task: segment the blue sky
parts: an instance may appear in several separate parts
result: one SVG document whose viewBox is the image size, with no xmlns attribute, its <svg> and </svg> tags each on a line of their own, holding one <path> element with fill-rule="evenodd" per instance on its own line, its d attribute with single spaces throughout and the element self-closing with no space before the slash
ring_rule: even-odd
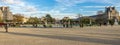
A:
<svg viewBox="0 0 120 45">
<path fill-rule="evenodd" d="M 116 6 L 117 10 L 120 11 L 120 7 L 119 3 L 120 5 L 120 0 L 0 0 L 0 6 L 9 6 L 11 11 L 14 13 L 12 14 L 19 13 L 24 14 L 24 16 L 28 17 L 32 16 L 41 17 L 45 16 L 45 14 L 51 14 L 52 17 L 57 18 L 64 18 L 62 17 L 67 16 L 71 18 L 76 18 L 78 14 L 83 14 L 81 15 L 86 16 L 95 15 L 97 11 L 104 11 L 105 7 L 108 6 Z"/>
</svg>

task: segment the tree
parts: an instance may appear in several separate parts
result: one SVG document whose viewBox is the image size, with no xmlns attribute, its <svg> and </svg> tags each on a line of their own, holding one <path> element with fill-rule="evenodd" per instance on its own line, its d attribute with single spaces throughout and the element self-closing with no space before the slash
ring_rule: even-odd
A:
<svg viewBox="0 0 120 45">
<path fill-rule="evenodd" d="M 38 24 L 40 22 L 39 18 L 35 17 L 30 17 L 27 22 L 27 23 L 32 24 Z"/>
<path fill-rule="evenodd" d="M 100 25 L 100 26 L 104 24 L 105 25 L 107 25 L 108 20 L 106 20 L 103 18 L 98 18 L 95 20 L 96 24 Z"/>
<path fill-rule="evenodd" d="M 56 19 L 55 21 L 55 18 L 52 18 L 50 14 L 46 14 L 46 16 L 41 18 L 41 20 L 43 24 L 44 27 L 48 27 L 46 26 L 51 27 L 53 26 L 51 24 L 55 23 Z"/>
<path fill-rule="evenodd" d="M 51 23 L 50 24 L 54 22 L 54 18 L 52 18 L 50 14 L 46 14 L 47 23 Z"/>
<path fill-rule="evenodd" d="M 16 23 L 22 23 L 23 21 L 24 16 L 21 15 L 23 14 L 14 14 L 13 17 L 13 22 Z"/>
<path fill-rule="evenodd" d="M 113 26 L 115 21 L 113 20 L 115 19 L 110 19 L 109 22 L 110 25 Z"/>
<path fill-rule="evenodd" d="M 83 24 L 91 26 L 95 21 L 93 18 L 87 17 L 81 17 L 79 22 L 80 22 L 82 26 Z"/>
<path fill-rule="evenodd" d="M 20 24 L 22 24 L 24 20 L 23 21 L 24 16 L 21 14 L 14 14 L 13 17 L 13 24 L 14 22 L 13 26 L 20 26 Z"/>
<path fill-rule="evenodd" d="M 36 17 L 30 17 L 27 22 L 27 23 L 31 24 L 35 27 L 37 27 L 37 23 L 38 25 L 40 23 L 40 19 Z"/>
<path fill-rule="evenodd" d="M 64 17 L 61 21 L 63 25 L 63 27 L 69 28 L 67 27 L 71 26 L 72 28 L 71 23 L 71 19 L 68 17 Z"/>
<path fill-rule="evenodd" d="M 48 27 L 47 26 L 47 21 L 46 17 L 42 17 L 41 20 L 42 23 L 44 28 Z"/>
</svg>

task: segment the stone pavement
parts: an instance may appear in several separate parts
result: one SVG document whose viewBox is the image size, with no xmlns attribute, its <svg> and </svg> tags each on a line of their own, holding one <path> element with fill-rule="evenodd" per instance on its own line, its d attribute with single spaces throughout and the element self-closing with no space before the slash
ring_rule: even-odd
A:
<svg viewBox="0 0 120 45">
<path fill-rule="evenodd" d="M 9 28 L 9 32 L 8 33 L 4 32 L 4 29 L 2 28 L 0 28 L 0 45 L 120 45 L 120 26 L 112 26 L 114 27 L 109 26 L 105 27 L 107 26 L 103 26 L 99 27 L 89 27 L 81 28 L 77 27 L 71 28 Z"/>
</svg>

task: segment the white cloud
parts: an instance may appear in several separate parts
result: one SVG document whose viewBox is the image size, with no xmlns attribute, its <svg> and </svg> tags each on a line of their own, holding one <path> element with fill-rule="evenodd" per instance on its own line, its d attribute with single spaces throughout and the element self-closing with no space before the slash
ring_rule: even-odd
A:
<svg viewBox="0 0 120 45">
<path fill-rule="evenodd" d="M 100 3 L 109 4 L 114 4 L 118 2 L 120 0 L 56 0 L 57 2 L 62 4 L 66 6 L 73 6 L 77 4 L 88 2 Z"/>
<path fill-rule="evenodd" d="M 99 0 L 101 1 L 95 0 L 54 0 L 59 3 L 58 4 L 58 5 L 53 8 L 53 10 L 58 10 L 59 12 L 60 13 L 65 10 L 69 8 L 70 7 L 76 6 L 76 4 L 79 4 L 89 2 L 97 3 L 108 4 L 112 4 L 116 3 L 112 1 L 114 0 Z M 85 8 L 90 8 L 88 9 L 93 8 L 105 8 L 105 6 L 82 6 Z M 95 11 L 84 11 L 84 9 L 80 10 L 82 9 L 79 10 L 79 9 L 77 10 L 84 12 L 85 14 L 85 12 L 89 13 L 94 14 L 97 12 Z M 81 7 L 82 7 L 81 5 L 80 9 Z"/>
<path fill-rule="evenodd" d="M 105 8 L 107 6 L 81 6 L 84 8 Z"/>
<path fill-rule="evenodd" d="M 38 13 L 39 9 L 38 11 L 35 5 L 26 4 L 28 3 L 22 0 L 0 0 L 0 4 L 2 4 L 0 6 L 9 6 L 12 12 L 15 13 L 22 13 L 27 15 L 30 14 L 34 14 L 32 13 L 30 12 L 34 12 Z M 28 12 L 30 13 L 27 13 Z"/>
<path fill-rule="evenodd" d="M 52 15 L 54 16 L 53 17 L 61 19 L 64 17 L 77 18 L 76 15 L 77 17 L 77 14 L 71 13 L 57 13 Z"/>
<path fill-rule="evenodd" d="M 72 6 L 79 3 L 85 2 L 85 0 L 56 0 L 57 2 L 62 4 L 66 6 Z"/>
<path fill-rule="evenodd" d="M 54 1 L 58 2 L 54 7 L 53 9 L 45 11 L 41 10 L 38 9 L 36 5 L 33 5 L 29 4 L 23 0 L 0 0 L 0 6 L 9 6 L 10 7 L 12 12 L 15 13 L 20 13 L 24 14 L 28 16 L 43 16 L 48 13 L 52 15 L 54 17 L 59 18 L 63 18 L 64 16 L 68 16 L 72 18 L 76 16 L 78 14 L 67 13 L 63 13 L 63 11 L 64 11 L 70 7 L 76 6 L 76 4 L 79 4 L 87 2 L 101 3 L 108 4 L 112 4 L 113 6 L 116 5 L 114 6 L 118 5 L 117 6 L 119 5 L 120 6 L 118 3 L 119 2 L 120 2 L 119 0 L 99 0 L 101 1 L 95 0 L 56 0 Z M 82 6 L 85 8 L 103 8 L 106 6 L 101 6 L 97 5 L 99 6 Z M 77 9 L 79 10 L 90 13 L 91 12 L 91 14 L 95 14 L 95 11 L 88 11 L 84 11 L 84 9 Z"/>
<path fill-rule="evenodd" d="M 45 11 L 40 10 L 34 5 L 26 4 L 28 3 L 22 0 L 0 0 L 1 3 L 2 1 L 2 5 L 0 6 L 9 6 L 10 7 L 12 12 L 15 14 L 15 13 L 19 13 L 23 14 L 27 17 L 31 16 L 35 16 L 39 17 L 44 16 L 47 14 L 50 14 L 54 17 L 59 18 L 63 18 L 64 16 L 68 16 L 69 15 L 71 17 L 70 15 L 73 15 L 68 13 L 67 14 L 65 13 L 61 13 L 62 10 L 63 12 L 66 8 L 63 7 L 65 6 L 57 5 L 52 9 L 48 11 L 49 10 Z M 58 7 L 59 7 L 59 8 L 58 9 Z M 59 16 L 58 17 L 58 15 L 59 15 Z"/>
<path fill-rule="evenodd" d="M 22 3 L 18 0 L 0 0 L 3 2 L 7 4 L 15 4 Z"/>
</svg>

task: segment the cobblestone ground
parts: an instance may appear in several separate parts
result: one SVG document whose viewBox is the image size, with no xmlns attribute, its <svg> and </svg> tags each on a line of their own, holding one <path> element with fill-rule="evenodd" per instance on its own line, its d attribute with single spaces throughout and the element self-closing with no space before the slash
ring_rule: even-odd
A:
<svg viewBox="0 0 120 45">
<path fill-rule="evenodd" d="M 8 33 L 4 32 L 4 29 L 2 28 L 0 28 L 0 45 L 120 45 L 120 26 L 112 26 L 114 27 L 108 26 L 103 26 L 99 27 L 89 27 L 81 28 L 77 27 L 71 28 L 9 28 L 9 32 Z"/>
</svg>

